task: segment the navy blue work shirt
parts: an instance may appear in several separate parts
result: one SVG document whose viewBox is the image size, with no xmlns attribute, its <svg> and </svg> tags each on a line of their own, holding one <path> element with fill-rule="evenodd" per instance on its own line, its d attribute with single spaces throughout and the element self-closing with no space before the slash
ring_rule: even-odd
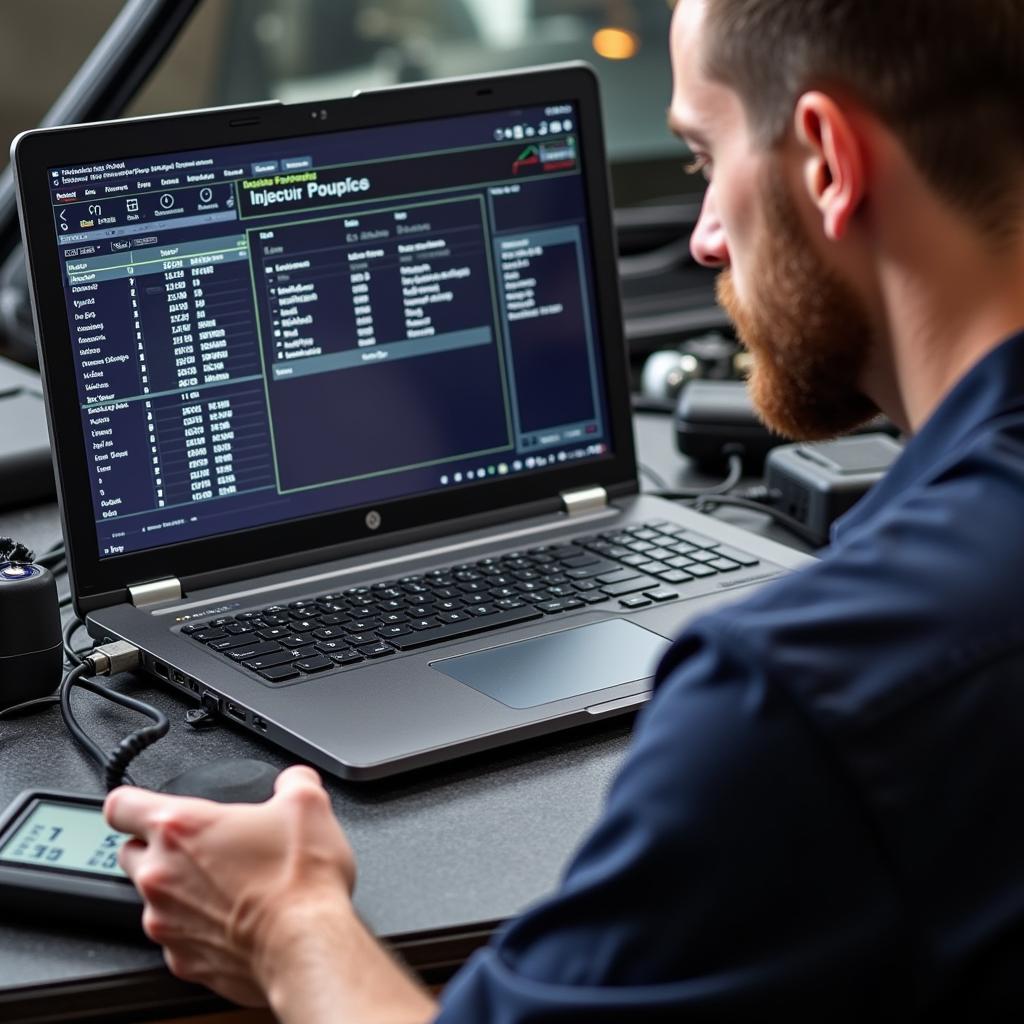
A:
<svg viewBox="0 0 1024 1024">
<path fill-rule="evenodd" d="M 994 1020 L 1024 1015 L 1024 485 L 1024 338 L 1022 333 L 989 354 L 958 383 L 880 484 L 841 521 L 824 559 L 696 622 L 676 641 L 658 671 L 656 695 L 638 720 L 633 745 L 599 822 L 552 897 L 507 925 L 448 985 L 439 1019 L 443 1024 L 557 1022 L 816 1020 L 824 1021 Z"/>
</svg>

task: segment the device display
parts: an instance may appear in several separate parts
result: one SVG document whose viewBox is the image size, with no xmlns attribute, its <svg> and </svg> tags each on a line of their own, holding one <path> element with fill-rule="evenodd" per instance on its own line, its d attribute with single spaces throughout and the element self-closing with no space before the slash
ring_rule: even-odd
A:
<svg viewBox="0 0 1024 1024">
<path fill-rule="evenodd" d="M 21 793 L 0 818 L 0 906 L 29 923 L 52 920 L 95 928 L 97 920 L 109 926 L 140 932 L 142 901 L 133 884 L 117 865 L 118 850 L 128 837 L 109 828 L 102 817 L 102 797 L 32 790 Z"/>
<path fill-rule="evenodd" d="M 577 107 L 565 103 L 51 169 L 49 187 L 60 255 L 100 558 L 481 482 L 609 454 L 611 439 L 596 313 Z"/>
<path fill-rule="evenodd" d="M 59 802 L 54 800 L 38 799 L 30 811 L 8 836 L 0 836 L 0 862 L 23 865 L 42 870 L 75 871 L 104 876 L 126 877 L 117 862 L 118 853 L 127 836 L 110 828 L 103 819 L 101 802 L 90 804 Z"/>
</svg>

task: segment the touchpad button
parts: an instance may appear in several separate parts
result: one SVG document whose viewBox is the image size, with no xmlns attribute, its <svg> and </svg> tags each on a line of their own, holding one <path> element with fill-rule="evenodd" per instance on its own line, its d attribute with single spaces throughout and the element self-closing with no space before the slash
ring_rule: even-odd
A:
<svg viewBox="0 0 1024 1024">
<path fill-rule="evenodd" d="M 651 677 L 670 642 L 664 637 L 623 619 L 614 619 L 503 645 L 466 655 L 432 662 L 433 668 L 512 708 L 523 709 Z"/>
</svg>

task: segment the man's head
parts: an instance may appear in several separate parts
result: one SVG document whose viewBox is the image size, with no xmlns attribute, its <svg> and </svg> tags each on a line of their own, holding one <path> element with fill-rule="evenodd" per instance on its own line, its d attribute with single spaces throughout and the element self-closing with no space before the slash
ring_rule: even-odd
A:
<svg viewBox="0 0 1024 1024">
<path fill-rule="evenodd" d="M 842 433 L 873 415 L 879 398 L 878 367 L 890 359 L 887 325 L 877 293 L 878 182 L 885 177 L 878 139 L 884 134 L 902 151 L 927 190 L 997 247 L 1008 225 L 1019 226 L 1024 200 L 1021 177 L 1024 157 L 1024 5 L 1017 0 L 900 0 L 896 3 L 866 3 L 861 0 L 679 0 L 673 27 L 672 52 L 675 82 L 671 119 L 710 179 L 703 212 L 691 244 L 697 260 L 722 269 L 718 294 L 755 359 L 750 391 L 767 424 L 791 437 L 816 438 Z M 890 193 L 909 184 L 891 176 L 885 181 Z"/>
</svg>

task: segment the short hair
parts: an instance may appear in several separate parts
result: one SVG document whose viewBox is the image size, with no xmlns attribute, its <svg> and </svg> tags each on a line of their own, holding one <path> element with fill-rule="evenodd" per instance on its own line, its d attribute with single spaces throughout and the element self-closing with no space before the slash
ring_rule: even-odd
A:
<svg viewBox="0 0 1024 1024">
<path fill-rule="evenodd" d="M 755 135 L 765 144 L 778 143 L 788 128 L 798 96 L 810 88 L 846 92 L 878 116 L 901 140 L 924 177 L 944 197 L 972 217 L 989 234 L 1017 232 L 1024 207 L 1024 2 L 1020 0 L 706 0 L 703 68 L 710 77 L 732 87 L 740 97 Z"/>
</svg>

